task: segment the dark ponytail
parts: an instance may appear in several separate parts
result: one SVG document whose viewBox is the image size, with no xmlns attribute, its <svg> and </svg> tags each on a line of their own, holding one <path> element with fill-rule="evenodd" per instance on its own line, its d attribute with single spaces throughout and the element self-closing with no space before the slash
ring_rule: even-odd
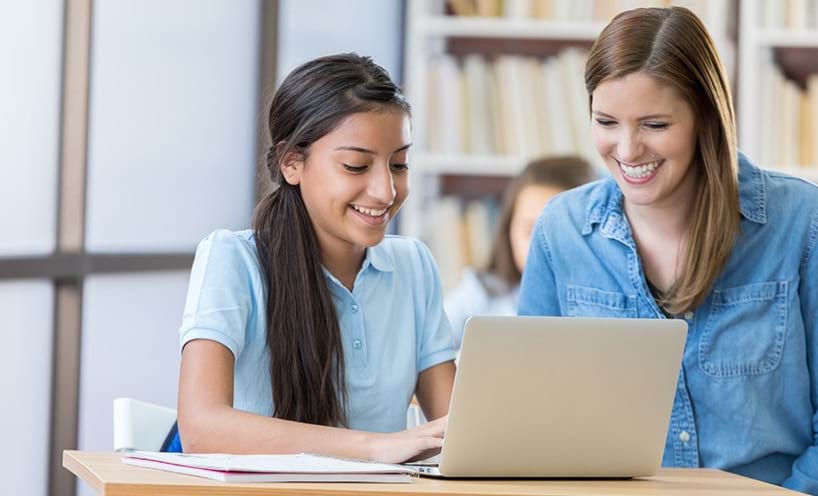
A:
<svg viewBox="0 0 818 496">
<path fill-rule="evenodd" d="M 290 185 L 281 178 L 281 161 L 293 152 L 306 160 L 310 145 L 336 128 L 343 119 L 354 113 L 393 110 L 409 112 L 409 107 L 400 91 L 384 70 L 369 58 L 350 53 L 319 58 L 300 66 L 287 76 L 273 98 L 268 115 L 271 142 L 266 164 L 274 189 L 257 206 L 253 221 L 259 258 L 267 285 L 267 345 L 269 354 L 274 417 L 328 426 L 346 425 L 346 395 L 344 355 L 339 322 L 322 266 L 321 249 L 298 186 Z"/>
</svg>

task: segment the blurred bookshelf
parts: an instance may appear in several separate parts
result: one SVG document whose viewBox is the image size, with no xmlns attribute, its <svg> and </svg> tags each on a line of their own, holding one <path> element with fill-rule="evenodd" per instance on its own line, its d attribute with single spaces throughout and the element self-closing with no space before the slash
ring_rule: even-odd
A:
<svg viewBox="0 0 818 496">
<path fill-rule="evenodd" d="M 766 168 L 775 169 L 813 181 L 818 183 L 818 0 L 785 0 L 779 1 L 741 0 L 739 49 L 740 57 L 740 80 L 737 110 L 738 114 L 739 140 L 742 149 Z"/>
</svg>

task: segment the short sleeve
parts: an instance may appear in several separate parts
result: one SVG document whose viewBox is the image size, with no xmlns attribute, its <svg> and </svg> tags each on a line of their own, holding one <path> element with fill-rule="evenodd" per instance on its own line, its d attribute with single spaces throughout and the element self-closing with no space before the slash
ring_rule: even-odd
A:
<svg viewBox="0 0 818 496">
<path fill-rule="evenodd" d="M 425 291 L 425 306 L 422 310 L 424 315 L 417 320 L 419 326 L 417 330 L 419 347 L 418 354 L 418 372 L 421 372 L 438 364 L 455 359 L 454 341 L 451 328 L 443 307 L 442 286 L 437 266 L 427 247 L 419 241 L 415 240 L 418 249 L 423 286 Z"/>
<path fill-rule="evenodd" d="M 247 324 L 254 309 L 253 299 L 260 276 L 254 245 L 231 231 L 221 230 L 212 233 L 202 240 L 197 248 L 190 279 L 180 334 L 180 349 L 194 339 L 205 339 L 215 341 L 226 346 L 237 359 L 244 349 Z"/>
</svg>

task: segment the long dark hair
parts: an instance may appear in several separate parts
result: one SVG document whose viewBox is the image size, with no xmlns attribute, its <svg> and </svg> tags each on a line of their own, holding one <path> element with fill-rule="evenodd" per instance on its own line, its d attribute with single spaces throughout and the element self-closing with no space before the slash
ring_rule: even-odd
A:
<svg viewBox="0 0 818 496">
<path fill-rule="evenodd" d="M 661 83 L 675 87 L 695 112 L 698 132 L 694 165 L 700 169 L 699 181 L 688 228 L 689 239 L 682 272 L 660 303 L 669 312 L 678 314 L 699 306 L 709 292 L 713 283 L 728 261 L 739 230 L 739 206 L 737 144 L 734 110 L 727 76 L 714 43 L 701 20 L 691 11 L 682 7 L 642 8 L 619 13 L 602 31 L 589 53 L 585 74 L 585 83 L 591 105 L 595 88 L 604 81 L 643 71 Z"/>
<path fill-rule="evenodd" d="M 544 186 L 552 186 L 565 190 L 571 189 L 596 179 L 596 174 L 593 168 L 583 159 L 577 156 L 559 156 L 537 159 L 529 162 L 521 174 L 515 177 L 505 190 L 503 196 L 500 213 L 487 268 L 487 272 L 499 277 L 509 287 L 514 287 L 520 283 L 521 273 L 514 261 L 513 252 L 511 245 L 510 232 L 511 225 L 515 212 L 515 205 L 520 192 L 527 186 L 533 185 Z"/>
<path fill-rule="evenodd" d="M 287 76 L 273 97 L 268 114 L 268 125 L 271 144 L 266 159 L 267 172 L 274 188 L 256 207 L 253 222 L 257 250 L 268 293 L 266 305 L 267 345 L 269 355 L 274 417 L 328 426 L 346 425 L 346 394 L 343 347 L 337 315 L 322 267 L 321 249 L 298 186 L 282 180 L 281 161 L 293 152 L 306 160 L 311 144 L 335 129 L 345 118 L 355 113 L 395 110 L 409 113 L 410 109 L 400 90 L 391 80 L 387 72 L 370 58 L 351 53 L 317 58 L 298 67 Z"/>
</svg>

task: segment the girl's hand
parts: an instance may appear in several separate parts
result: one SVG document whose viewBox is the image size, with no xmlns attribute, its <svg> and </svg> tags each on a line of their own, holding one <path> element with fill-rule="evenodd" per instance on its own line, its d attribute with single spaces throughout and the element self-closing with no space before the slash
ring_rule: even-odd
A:
<svg viewBox="0 0 818 496">
<path fill-rule="evenodd" d="M 385 463 L 400 463 L 408 461 L 419 460 L 433 456 L 440 452 L 443 442 L 448 416 L 445 416 L 414 428 L 395 433 L 379 434 L 373 434 L 369 444 L 370 458 Z"/>
</svg>

